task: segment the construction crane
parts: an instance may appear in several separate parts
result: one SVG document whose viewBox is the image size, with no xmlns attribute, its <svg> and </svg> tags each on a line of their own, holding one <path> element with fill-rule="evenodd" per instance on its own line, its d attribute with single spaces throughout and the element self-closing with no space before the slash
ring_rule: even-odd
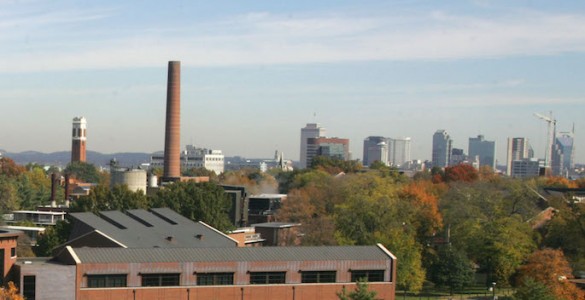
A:
<svg viewBox="0 0 585 300">
<path fill-rule="evenodd" d="M 534 113 L 534 116 L 547 122 L 548 124 L 548 128 L 547 133 L 548 131 L 547 144 L 545 150 L 545 162 L 544 164 L 545 168 L 549 168 L 551 163 L 552 152 L 552 148 L 553 146 L 556 127 L 556 121 L 553 117 L 552 111 L 549 111 L 549 116 L 546 116 L 538 113 Z"/>
</svg>

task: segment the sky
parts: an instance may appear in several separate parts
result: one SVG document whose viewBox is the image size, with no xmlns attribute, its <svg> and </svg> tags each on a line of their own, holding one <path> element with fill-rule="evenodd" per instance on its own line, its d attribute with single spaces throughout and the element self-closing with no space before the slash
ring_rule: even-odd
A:
<svg viewBox="0 0 585 300">
<path fill-rule="evenodd" d="M 283 151 L 286 159 L 299 160 L 300 130 L 307 123 L 320 123 L 331 137 L 349 138 L 353 158 L 362 159 L 363 140 L 368 136 L 412 137 L 412 159 L 431 159 L 432 133 L 443 128 L 451 135 L 454 147 L 468 150 L 468 138 L 483 134 L 487 140 L 496 140 L 498 162 L 505 165 L 507 137 L 528 137 L 538 157 L 544 157 L 547 139 L 547 124 L 533 115 L 553 113 L 559 131 L 569 131 L 575 126 L 576 162 L 585 163 L 585 1 L 375 1 L 371 0 L 271 1 L 80 1 L 0 0 L 0 148 L 13 153 L 31 150 L 49 152 L 69 150 L 72 118 L 85 115 L 88 123 L 88 149 L 105 153 L 124 152 L 151 152 L 163 150 L 167 68 L 168 60 L 181 60 L 182 110 L 181 144 L 222 150 L 226 156 L 271 157 L 275 150 Z"/>
</svg>

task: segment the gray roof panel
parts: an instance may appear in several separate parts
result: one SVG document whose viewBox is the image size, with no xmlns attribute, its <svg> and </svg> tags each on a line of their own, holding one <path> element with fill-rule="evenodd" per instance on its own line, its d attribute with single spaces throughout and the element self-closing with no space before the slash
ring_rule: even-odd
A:
<svg viewBox="0 0 585 300">
<path fill-rule="evenodd" d="M 129 249 L 117 248 L 77 248 L 73 249 L 81 263 L 137 263 L 170 262 L 231 262 L 246 261 L 336 261 L 340 260 L 373 261 L 385 260 L 390 258 L 379 246 L 318 246 L 316 247 L 275 247 L 253 248 L 136 248 Z"/>
<path fill-rule="evenodd" d="M 81 228 L 87 226 L 104 234 L 129 248 L 148 248 L 152 247 L 167 248 L 225 247 L 236 247 L 237 243 L 225 235 L 197 222 L 185 218 L 169 209 L 154 209 L 150 212 L 145 210 L 131 210 L 126 213 L 118 211 L 110 211 L 100 212 L 100 216 L 90 213 L 74 213 L 70 215 L 82 224 L 75 224 Z"/>
</svg>

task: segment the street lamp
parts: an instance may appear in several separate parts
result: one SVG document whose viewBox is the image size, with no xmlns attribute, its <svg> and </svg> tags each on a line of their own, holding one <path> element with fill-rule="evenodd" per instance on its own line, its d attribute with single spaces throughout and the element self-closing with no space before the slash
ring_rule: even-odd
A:
<svg viewBox="0 0 585 300">
<path fill-rule="evenodd" d="M 494 300 L 498 299 L 496 297 L 496 291 L 495 286 L 496 288 L 496 282 L 492 282 L 493 299 Z"/>
</svg>

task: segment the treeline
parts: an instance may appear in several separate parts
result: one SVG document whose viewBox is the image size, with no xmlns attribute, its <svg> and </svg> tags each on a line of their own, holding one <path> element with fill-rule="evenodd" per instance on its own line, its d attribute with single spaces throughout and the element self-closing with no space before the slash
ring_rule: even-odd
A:
<svg viewBox="0 0 585 300">
<path fill-rule="evenodd" d="M 542 299 L 547 295 L 557 299 L 582 299 L 585 295 L 567 280 L 572 277 L 572 270 L 585 270 L 585 204 L 576 203 L 569 197 L 542 196 L 542 187 L 585 187 L 585 180 L 572 181 L 562 178 L 536 178 L 524 180 L 507 178 L 495 174 L 488 168 L 477 170 L 466 164 L 417 174 L 413 179 L 400 175 L 398 171 L 380 164 L 374 164 L 367 172 L 355 167 L 355 162 L 335 162 L 326 159 L 318 161 L 308 170 L 277 174 L 282 191 L 290 195 L 277 215 L 278 221 L 298 222 L 303 224 L 303 244 L 308 245 L 369 245 L 380 242 L 398 257 L 397 288 L 415 292 L 420 291 L 426 282 L 455 291 L 472 284 L 476 273 L 483 274 L 486 287 L 496 283 L 498 287 L 518 287 L 518 299 Z M 546 265 L 548 277 L 534 271 L 543 268 L 542 256 L 555 256 L 556 264 Z M 549 222 L 543 216 L 543 211 L 553 213 Z M 522 298 L 522 292 L 532 296 Z"/>
<path fill-rule="evenodd" d="M 291 172 L 247 170 L 231 171 L 217 176 L 201 169 L 184 170 L 184 174 L 211 176 L 211 182 L 202 184 L 188 183 L 173 184 L 150 196 L 129 191 L 123 186 L 109 187 L 108 173 L 100 173 L 91 164 L 72 165 L 65 171 L 75 176 L 97 179 L 98 184 L 88 195 L 72 203 L 71 211 L 121 210 L 137 208 L 168 207 L 195 221 L 201 220 L 221 230 L 233 228 L 227 216 L 230 206 L 219 184 L 246 185 L 250 194 L 286 192 L 288 197 L 275 217 L 277 221 L 302 223 L 303 245 L 371 245 L 380 242 L 398 257 L 397 288 L 415 292 L 420 291 L 426 283 L 456 291 L 473 284 L 474 274 L 483 274 L 486 286 L 496 282 L 498 287 L 513 286 L 517 288 L 517 299 L 583 299 L 583 293 L 567 280 L 572 277 L 572 270 L 585 270 L 585 205 L 574 202 L 570 197 L 541 196 L 543 187 L 585 187 L 585 180 L 575 181 L 559 178 L 512 179 L 496 175 L 488 168 L 476 169 L 463 165 L 417 173 L 412 179 L 402 175 L 397 170 L 376 162 L 366 172 L 358 161 L 347 162 L 325 158 L 317 158 L 310 169 Z M 5 212 L 15 209 L 32 209 L 41 204 L 49 204 L 51 171 L 35 165 L 19 166 L 4 157 L 0 162 L 0 209 Z M 52 229 L 39 241 L 38 254 L 43 255 L 66 239 L 67 225 L 62 224 Z"/>
</svg>

